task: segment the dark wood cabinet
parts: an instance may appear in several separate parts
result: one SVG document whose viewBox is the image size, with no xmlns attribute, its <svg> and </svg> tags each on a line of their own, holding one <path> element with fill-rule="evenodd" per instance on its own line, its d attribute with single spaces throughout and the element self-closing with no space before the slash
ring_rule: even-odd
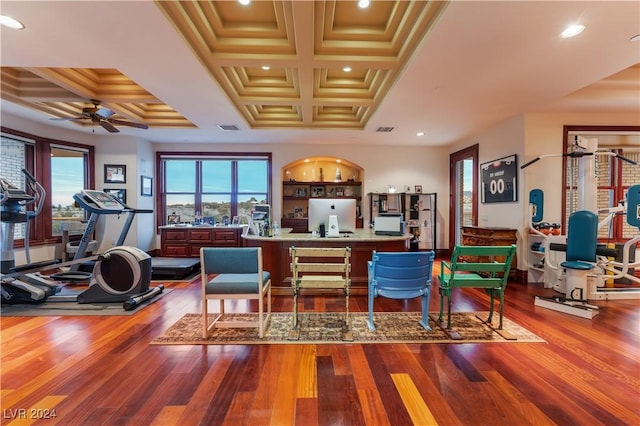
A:
<svg viewBox="0 0 640 426">
<path fill-rule="evenodd" d="M 160 229 L 161 239 L 161 255 L 167 257 L 199 257 L 201 247 L 241 247 L 241 241 L 242 227 L 215 227 L 209 228 L 187 227 L 164 227 Z"/>
<path fill-rule="evenodd" d="M 516 229 L 500 227 L 462 226 L 462 245 L 481 246 L 505 246 L 515 244 L 517 244 L 517 233 Z M 517 261 L 516 256 L 514 256 L 510 273 L 510 277 L 516 277 Z"/>
</svg>

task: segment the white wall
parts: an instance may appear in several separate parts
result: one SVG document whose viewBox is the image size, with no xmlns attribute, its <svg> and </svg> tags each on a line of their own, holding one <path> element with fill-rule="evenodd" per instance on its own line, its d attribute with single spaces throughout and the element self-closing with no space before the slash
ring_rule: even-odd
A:
<svg viewBox="0 0 640 426">
<path fill-rule="evenodd" d="M 141 176 L 143 175 L 155 178 L 155 157 L 153 146 L 150 142 L 134 137 L 123 137 L 113 138 L 114 135 L 109 135 L 109 142 L 96 146 L 96 185 L 97 189 L 108 188 L 123 188 L 127 190 L 127 204 L 132 208 L 155 210 L 154 197 L 141 196 Z M 155 226 L 155 213 L 138 213 L 131 226 L 123 245 L 139 247 L 143 252 L 156 249 Z M 107 222 L 98 230 L 104 232 L 99 249 L 101 252 L 109 248 L 113 247 L 122 230 L 127 215 L 110 215 L 105 217 Z M 126 166 L 126 184 L 104 183 L 104 164 L 122 164 Z"/>
<path fill-rule="evenodd" d="M 479 165 L 488 162 L 515 154 L 517 157 L 518 167 L 523 164 L 524 148 L 525 121 L 524 116 L 517 116 L 507 120 L 476 136 L 463 140 L 451 147 L 450 152 L 452 153 L 475 144 L 479 144 Z M 517 202 L 483 204 L 479 200 L 478 211 L 478 226 L 513 228 L 517 230 L 519 252 L 522 247 L 522 231 L 523 226 L 522 215 L 523 206 L 528 204 L 528 197 L 524 193 L 521 175 L 518 175 Z M 521 269 L 521 260 L 525 257 L 518 252 L 518 269 Z M 481 176 L 477 176 L 479 185 Z"/>
</svg>

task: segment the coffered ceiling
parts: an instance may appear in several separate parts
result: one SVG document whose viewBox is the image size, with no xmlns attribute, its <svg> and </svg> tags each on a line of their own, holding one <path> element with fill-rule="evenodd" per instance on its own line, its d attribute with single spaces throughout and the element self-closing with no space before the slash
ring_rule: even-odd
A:
<svg viewBox="0 0 640 426">
<path fill-rule="evenodd" d="M 222 88 L 242 117 L 253 128 L 338 128 L 363 129 L 414 50 L 445 7 L 445 2 L 376 1 L 364 12 L 355 1 L 299 2 L 294 6 L 291 2 L 256 2 L 247 7 L 235 1 L 217 2 L 162 2 L 158 4 L 195 53 L 197 57 Z"/>
<path fill-rule="evenodd" d="M 245 7 L 235 1 L 55 1 L 2 1 L 2 12 L 21 20 L 28 27 L 20 32 L 1 28 L 2 113 L 77 131 L 95 131 L 90 121 L 54 121 L 50 118 L 75 117 L 95 99 L 115 113 L 114 117 L 146 124 L 150 129 L 120 128 L 123 133 L 162 143 L 189 142 L 226 143 L 318 143 L 444 145 L 479 131 L 510 116 L 532 111 L 640 111 L 640 43 L 629 39 L 640 31 L 640 2 L 487 2 L 373 1 L 369 9 L 360 9 L 355 1 L 254 1 Z M 576 40 L 560 40 L 558 34 L 566 24 L 578 20 L 588 27 Z"/>
</svg>

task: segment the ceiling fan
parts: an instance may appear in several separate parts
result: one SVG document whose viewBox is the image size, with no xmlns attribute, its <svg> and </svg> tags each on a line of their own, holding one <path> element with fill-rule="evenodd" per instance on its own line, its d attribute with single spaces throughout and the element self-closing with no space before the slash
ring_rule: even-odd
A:
<svg viewBox="0 0 640 426">
<path fill-rule="evenodd" d="M 53 118 L 50 120 L 65 120 L 69 121 L 82 120 L 91 120 L 91 123 L 98 124 L 111 133 L 117 133 L 120 131 L 114 126 L 117 125 L 133 127 L 144 129 L 148 129 L 148 125 L 144 124 L 126 121 L 114 118 L 111 117 L 116 113 L 108 108 L 100 108 L 100 101 L 92 99 L 90 101 L 94 105 L 91 107 L 84 107 L 79 116 L 75 117 Z"/>
</svg>

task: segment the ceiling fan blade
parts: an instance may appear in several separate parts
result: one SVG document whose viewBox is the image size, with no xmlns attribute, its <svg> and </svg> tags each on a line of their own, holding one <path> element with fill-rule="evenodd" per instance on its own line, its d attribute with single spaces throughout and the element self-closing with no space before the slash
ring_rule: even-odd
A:
<svg viewBox="0 0 640 426">
<path fill-rule="evenodd" d="M 110 117 L 115 114 L 115 112 L 109 109 L 105 108 L 100 108 L 95 111 L 95 114 L 105 119 Z"/>
<path fill-rule="evenodd" d="M 115 127 L 108 121 L 104 120 L 100 120 L 99 123 L 101 126 L 109 132 L 112 133 L 117 133 L 120 131 Z"/>
<path fill-rule="evenodd" d="M 67 121 L 84 120 L 88 118 L 89 117 L 59 117 L 55 118 L 50 118 L 50 120 L 55 121 Z"/>
<path fill-rule="evenodd" d="M 121 125 L 139 128 L 142 129 L 148 129 L 148 125 L 140 123 L 129 122 L 116 119 L 108 119 L 109 122 L 117 125 Z"/>
</svg>

